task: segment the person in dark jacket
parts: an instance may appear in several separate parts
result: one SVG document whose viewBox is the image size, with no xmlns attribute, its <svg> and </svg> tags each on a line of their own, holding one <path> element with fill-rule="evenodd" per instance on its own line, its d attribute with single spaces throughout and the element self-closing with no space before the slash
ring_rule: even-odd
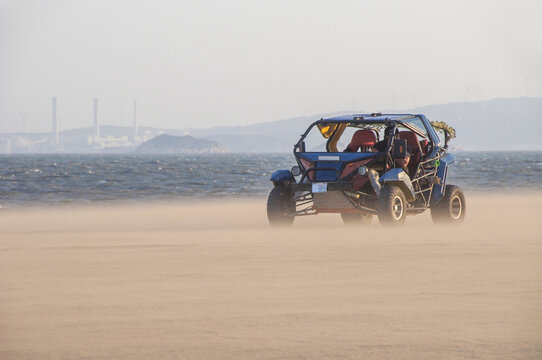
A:
<svg viewBox="0 0 542 360">
<path fill-rule="evenodd" d="M 392 126 L 388 126 L 385 130 L 384 135 L 384 139 L 378 142 L 373 147 L 380 152 L 386 151 L 387 146 L 392 133 L 395 127 Z M 404 159 L 394 159 L 395 166 L 403 169 L 407 174 L 409 173 L 408 169 L 408 165 L 410 160 L 410 156 L 412 152 L 411 147 L 407 143 L 407 148 L 406 155 Z M 397 129 L 395 135 L 397 135 L 398 133 Z"/>
</svg>

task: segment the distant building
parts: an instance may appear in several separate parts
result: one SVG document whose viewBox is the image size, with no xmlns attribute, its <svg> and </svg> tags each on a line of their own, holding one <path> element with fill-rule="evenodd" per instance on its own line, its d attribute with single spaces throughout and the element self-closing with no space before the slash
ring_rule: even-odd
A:
<svg viewBox="0 0 542 360">
<path fill-rule="evenodd" d="M 11 145 L 12 143 L 10 138 L 0 138 L 0 153 L 3 154 L 11 154 L 12 150 L 12 146 Z"/>
<path fill-rule="evenodd" d="M 100 127 L 98 115 L 98 99 L 96 98 L 94 98 L 93 105 L 93 110 L 94 130 L 94 136 L 96 139 L 100 139 L 101 136 L 100 131 Z"/>
<path fill-rule="evenodd" d="M 53 96 L 52 101 L 52 126 L 53 146 L 56 148 L 58 148 L 60 144 L 59 141 L 59 128 L 57 112 L 57 98 Z"/>
</svg>

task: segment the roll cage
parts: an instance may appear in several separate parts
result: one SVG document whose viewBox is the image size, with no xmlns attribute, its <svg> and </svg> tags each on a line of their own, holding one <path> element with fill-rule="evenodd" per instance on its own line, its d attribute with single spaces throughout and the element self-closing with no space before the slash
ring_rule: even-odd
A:
<svg viewBox="0 0 542 360">
<path fill-rule="evenodd" d="M 363 114 L 346 116 L 342 116 L 318 120 L 312 123 L 302 135 L 300 139 L 294 146 L 294 155 L 298 152 L 307 152 L 305 148 L 304 141 L 307 136 L 315 126 L 324 126 L 332 124 L 335 125 L 346 124 L 346 126 L 363 128 L 372 125 L 377 125 L 388 126 L 392 125 L 397 129 L 397 123 L 412 131 L 418 135 L 429 140 L 431 148 L 430 154 L 428 154 L 428 158 L 435 157 L 442 145 L 441 141 L 431 124 L 425 116 L 421 114 L 416 115 L 410 114 L 388 114 L 374 113 L 372 114 Z M 425 128 L 427 134 L 421 133 L 417 128 L 406 122 L 406 120 L 419 118 Z M 340 126 L 336 126 L 335 130 L 329 135 L 326 145 L 327 152 L 331 152 L 329 148 L 329 144 L 334 138 Z M 386 152 L 389 152 L 393 137 L 391 137 L 386 148 Z"/>
<path fill-rule="evenodd" d="M 439 174 L 439 162 L 446 152 L 442 142 L 430 122 L 424 115 L 404 114 L 365 114 L 342 116 L 318 120 L 312 123 L 302 135 L 299 140 L 294 146 L 294 156 L 299 166 L 303 169 L 304 167 L 300 159 L 300 153 L 311 154 L 335 154 L 339 153 L 347 155 L 338 151 L 331 151 L 330 146 L 342 125 L 352 127 L 370 129 L 376 125 L 382 127 L 393 126 L 392 136 L 389 137 L 385 150 L 377 156 L 370 156 L 376 161 L 384 161 L 389 164 L 393 164 L 392 154 L 393 142 L 395 135 L 395 129 L 400 125 L 429 141 L 428 150 L 424 159 L 418 163 L 416 172 L 411 180 L 413 200 L 409 212 L 419 212 L 429 207 L 432 197 L 434 200 L 434 185 L 438 186 L 439 199 L 442 195 L 442 189 L 444 185 L 435 180 L 440 176 L 445 178 L 445 174 Z M 301 179 L 295 188 L 302 191 L 308 188 L 307 179 L 309 172 L 324 171 L 336 172 L 337 181 L 329 183 L 329 188 L 342 191 L 346 194 L 352 194 L 349 183 L 342 180 L 340 176 L 340 170 L 331 167 L 305 168 Z M 327 138 L 326 147 L 327 152 L 314 151 L 305 151 L 305 139 L 315 126 L 320 127 L 320 132 Z M 301 193 L 295 199 L 300 206 L 311 202 L 312 194 Z M 356 201 L 355 196 L 347 196 L 358 208 L 375 214 L 376 211 Z M 418 129 L 407 121 L 416 118 L 420 119 L 427 133 L 423 133 Z M 303 208 L 297 211 L 297 215 L 304 215 L 315 214 L 310 208 Z M 329 132 L 326 137 L 321 129 L 329 125 Z M 358 195 L 362 195 L 368 198 L 374 197 L 374 195 L 362 193 L 358 191 Z M 346 159 L 345 164 L 351 161 Z"/>
</svg>

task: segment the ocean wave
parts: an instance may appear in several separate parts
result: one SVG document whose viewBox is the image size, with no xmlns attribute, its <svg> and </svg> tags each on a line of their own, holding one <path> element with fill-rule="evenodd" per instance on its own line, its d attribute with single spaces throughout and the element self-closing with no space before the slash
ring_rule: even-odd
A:
<svg viewBox="0 0 542 360">
<path fill-rule="evenodd" d="M 160 201 L 191 199 L 261 197 L 266 196 L 272 187 L 269 177 L 276 169 L 288 169 L 296 164 L 292 154 L 244 154 L 174 155 L 33 155 L 0 155 L 0 203 L 5 207 L 30 206 L 43 206 L 59 204 L 86 204 L 100 202 L 139 201 L 143 200 Z M 469 191 L 542 190 L 542 152 L 469 152 L 457 154 L 456 162 L 449 170 L 449 182 L 460 186 Z"/>
</svg>

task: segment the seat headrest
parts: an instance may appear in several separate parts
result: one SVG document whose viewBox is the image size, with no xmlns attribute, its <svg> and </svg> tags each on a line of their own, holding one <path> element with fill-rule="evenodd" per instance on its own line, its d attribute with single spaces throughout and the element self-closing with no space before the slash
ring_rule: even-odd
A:
<svg viewBox="0 0 542 360">
<path fill-rule="evenodd" d="M 363 130 L 358 130 L 353 134 L 352 139 L 349 146 L 352 152 L 356 152 L 361 147 L 371 147 L 375 145 L 376 141 L 376 136 L 374 132 L 370 130 L 366 130 L 362 129 Z"/>
<path fill-rule="evenodd" d="M 399 133 L 399 138 L 401 139 L 405 139 L 411 148 L 414 153 L 419 152 L 421 152 L 421 148 L 416 135 L 414 132 L 408 131 L 402 131 L 400 132 Z"/>
</svg>

